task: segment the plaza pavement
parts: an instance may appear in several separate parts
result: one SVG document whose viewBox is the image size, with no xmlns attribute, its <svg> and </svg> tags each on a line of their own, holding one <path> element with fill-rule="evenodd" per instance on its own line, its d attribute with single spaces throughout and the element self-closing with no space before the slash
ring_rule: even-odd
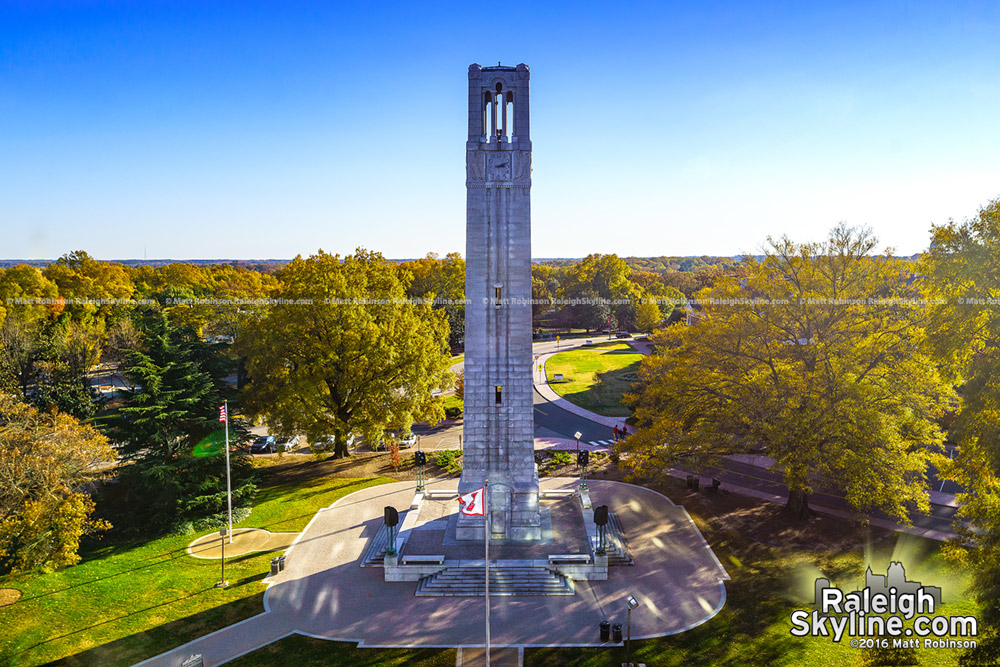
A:
<svg viewBox="0 0 1000 667">
<path fill-rule="evenodd" d="M 265 612 L 139 664 L 151 666 L 176 667 L 192 654 L 201 654 L 207 666 L 220 664 L 292 633 L 382 647 L 432 647 L 483 646 L 485 599 L 472 597 L 414 597 L 416 583 L 384 583 L 381 567 L 360 568 L 360 559 L 381 522 L 384 505 L 408 508 L 414 495 L 413 482 L 398 482 L 360 490 L 319 511 L 288 551 L 286 570 L 265 580 L 269 587 L 264 598 Z M 607 582 L 577 582 L 575 596 L 491 597 L 492 643 L 496 646 L 599 646 L 598 625 L 602 619 L 625 623 L 625 597 L 632 593 L 641 605 L 632 615 L 632 638 L 654 637 L 681 632 L 711 619 L 724 605 L 726 572 L 686 512 L 656 492 L 641 487 L 594 479 L 589 488 L 594 504 L 608 504 L 624 525 L 636 565 L 610 568 Z M 577 482 L 573 478 L 542 479 L 542 489 L 572 489 Z M 430 489 L 449 490 L 456 488 L 455 479 L 431 482 Z"/>
</svg>

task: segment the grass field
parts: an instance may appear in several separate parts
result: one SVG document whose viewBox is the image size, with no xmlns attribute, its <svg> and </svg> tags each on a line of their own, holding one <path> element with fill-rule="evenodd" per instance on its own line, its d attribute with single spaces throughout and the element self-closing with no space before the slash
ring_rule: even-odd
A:
<svg viewBox="0 0 1000 667">
<path fill-rule="evenodd" d="M 84 560 L 79 565 L 49 574 L 13 576 L 0 580 L 0 586 L 22 590 L 21 601 L 0 609 L 0 664 L 22 666 L 40 665 L 57 660 L 66 665 L 129 665 L 262 611 L 263 580 L 273 553 L 252 554 L 227 561 L 226 577 L 231 585 L 225 590 L 213 588 L 220 577 L 220 562 L 190 558 L 184 551 L 195 535 L 165 537 L 148 542 L 112 542 L 87 544 L 80 552 Z M 259 527 L 274 531 L 301 531 L 317 510 L 354 491 L 391 480 L 384 478 L 354 479 L 315 479 L 293 484 L 268 484 L 266 475 L 250 518 L 237 525 Z"/>
<path fill-rule="evenodd" d="M 284 664 L 300 667 L 423 667 L 454 667 L 456 660 L 456 650 L 426 649 L 391 650 L 359 649 L 354 645 L 334 642 L 297 635 L 292 635 L 227 663 L 233 667 L 271 667 Z"/>
<path fill-rule="evenodd" d="M 547 360 L 545 367 L 548 381 L 558 394 L 575 404 L 598 414 L 614 417 L 628 417 L 632 412 L 621 403 L 622 396 L 637 378 L 639 363 L 643 356 L 627 343 L 610 341 L 587 347 L 558 353 Z M 553 381 L 556 374 L 563 374 L 564 380 L 560 382 Z"/>
<path fill-rule="evenodd" d="M 460 410 L 464 408 L 463 400 L 456 395 L 453 394 L 443 397 L 443 404 L 445 409 L 454 407 L 460 409 Z"/>
</svg>

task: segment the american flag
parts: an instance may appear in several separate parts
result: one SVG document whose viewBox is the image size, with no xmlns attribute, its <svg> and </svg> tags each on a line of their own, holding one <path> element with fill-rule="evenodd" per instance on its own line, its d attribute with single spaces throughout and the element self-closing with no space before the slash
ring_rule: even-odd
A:
<svg viewBox="0 0 1000 667">
<path fill-rule="evenodd" d="M 227 409 L 225 404 L 219 408 L 220 413 L 219 416 L 219 422 L 227 422 Z"/>
</svg>

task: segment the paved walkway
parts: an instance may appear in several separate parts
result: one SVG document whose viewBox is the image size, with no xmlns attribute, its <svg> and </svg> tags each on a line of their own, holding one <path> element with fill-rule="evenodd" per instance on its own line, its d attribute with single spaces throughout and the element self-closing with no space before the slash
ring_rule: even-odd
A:
<svg viewBox="0 0 1000 667">
<path fill-rule="evenodd" d="M 176 667 L 192 654 L 202 654 L 207 666 L 217 665 L 294 632 L 314 637 L 358 643 L 363 646 L 482 647 L 485 599 L 414 597 L 416 583 L 384 583 L 381 568 L 360 568 L 359 563 L 369 538 L 377 531 L 384 506 L 408 507 L 413 497 L 413 483 L 399 482 L 360 490 L 319 511 L 288 551 L 285 571 L 265 580 L 269 587 L 264 598 L 265 612 L 139 664 Z M 594 504 L 607 504 L 617 513 L 628 535 L 636 566 L 611 568 L 607 582 L 578 582 L 576 596 L 491 598 L 492 636 L 494 646 L 599 646 L 598 625 L 602 619 L 623 623 L 628 593 L 639 599 L 642 613 L 632 613 L 633 638 L 652 637 L 683 632 L 712 618 L 726 602 L 723 581 L 729 577 L 686 512 L 650 489 L 595 479 L 589 485 Z M 542 489 L 572 489 L 576 479 L 543 479 Z M 441 491 L 455 488 L 456 479 L 433 483 Z"/>
</svg>

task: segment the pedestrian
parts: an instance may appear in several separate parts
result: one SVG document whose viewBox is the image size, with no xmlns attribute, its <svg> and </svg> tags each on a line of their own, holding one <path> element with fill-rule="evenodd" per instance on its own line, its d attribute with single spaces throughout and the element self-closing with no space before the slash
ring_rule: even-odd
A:
<svg viewBox="0 0 1000 667">
<path fill-rule="evenodd" d="M 617 424 L 613 426 L 614 437 L 614 441 L 618 441 L 619 439 L 619 433 Z"/>
<path fill-rule="evenodd" d="M 620 439 L 624 440 L 627 434 L 627 426 L 624 422 L 619 432 L 620 434 Z"/>
</svg>

